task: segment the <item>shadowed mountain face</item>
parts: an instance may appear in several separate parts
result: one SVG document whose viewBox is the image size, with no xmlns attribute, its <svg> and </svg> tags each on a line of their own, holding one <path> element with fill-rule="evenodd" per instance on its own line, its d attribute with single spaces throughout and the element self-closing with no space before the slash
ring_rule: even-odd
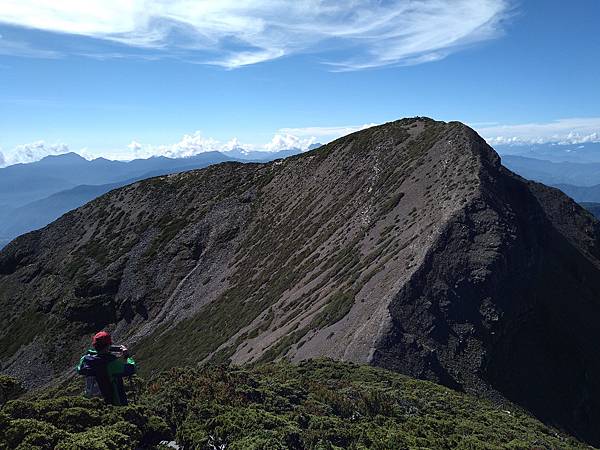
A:
<svg viewBox="0 0 600 450">
<path fill-rule="evenodd" d="M 498 400 L 508 399 L 591 442 L 600 443 L 600 360 L 596 347 L 600 334 L 600 224 L 587 212 L 557 190 L 524 180 L 502 167 L 496 153 L 470 129 L 459 123 L 444 123 L 423 119 L 407 119 L 355 133 L 308 153 L 267 164 L 225 163 L 202 170 L 155 178 L 118 189 L 66 215 L 44 229 L 18 238 L 0 252 L 0 357 L 4 371 L 38 384 L 52 379 L 73 362 L 91 333 L 105 327 L 114 331 L 115 339 L 132 343 L 145 374 L 170 366 L 210 361 L 256 362 L 285 357 L 295 361 L 318 356 L 373 364 Z"/>
</svg>

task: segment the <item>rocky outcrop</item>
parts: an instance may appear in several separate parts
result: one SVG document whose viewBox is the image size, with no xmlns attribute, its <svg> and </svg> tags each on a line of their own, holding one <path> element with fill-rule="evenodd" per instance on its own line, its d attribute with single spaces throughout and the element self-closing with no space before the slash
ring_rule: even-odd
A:
<svg viewBox="0 0 600 450">
<path fill-rule="evenodd" d="M 371 363 L 501 401 L 514 401 L 547 421 L 566 428 L 591 442 L 600 442 L 595 425 L 600 417 L 599 357 L 593 346 L 600 336 L 595 315 L 600 308 L 600 229 L 593 217 L 557 190 L 525 181 L 502 167 L 496 153 L 466 125 L 409 118 L 353 134 L 305 154 L 266 164 L 224 163 L 204 170 L 151 179 L 111 192 L 40 230 L 17 239 L 0 252 L 0 358 L 5 372 L 20 375 L 32 383 L 60 373 L 78 354 L 93 331 L 110 328 L 117 339 L 132 343 L 146 375 L 169 366 L 212 361 L 242 363 L 287 358 L 296 361 L 317 356 Z M 48 368 L 45 377 L 32 370 L 28 360 Z"/>
</svg>

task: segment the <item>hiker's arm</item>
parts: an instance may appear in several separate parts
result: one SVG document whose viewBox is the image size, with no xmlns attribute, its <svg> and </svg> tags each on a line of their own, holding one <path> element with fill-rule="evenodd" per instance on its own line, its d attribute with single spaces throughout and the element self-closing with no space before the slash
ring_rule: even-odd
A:
<svg viewBox="0 0 600 450">
<path fill-rule="evenodd" d="M 124 372 L 125 372 L 124 376 L 129 376 L 133 375 L 136 371 L 136 364 L 132 357 L 127 357 L 127 360 L 124 366 Z"/>
<path fill-rule="evenodd" d="M 125 358 L 120 358 L 114 361 L 114 368 L 113 375 L 118 376 L 122 376 L 124 377 L 133 375 L 136 371 L 136 366 L 135 361 L 130 357 Z"/>
<path fill-rule="evenodd" d="M 127 347 L 126 346 L 122 346 L 123 351 L 122 354 L 122 358 L 125 362 L 124 369 L 124 376 L 130 376 L 134 374 L 136 370 L 136 367 L 135 362 L 129 355 L 129 351 Z"/>
</svg>

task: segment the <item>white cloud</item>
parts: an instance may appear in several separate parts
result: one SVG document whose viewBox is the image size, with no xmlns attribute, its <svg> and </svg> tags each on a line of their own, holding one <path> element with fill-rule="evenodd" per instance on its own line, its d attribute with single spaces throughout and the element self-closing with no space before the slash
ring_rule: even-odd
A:
<svg viewBox="0 0 600 450">
<path fill-rule="evenodd" d="M 274 135 L 271 141 L 264 146 L 266 151 L 275 152 L 290 149 L 298 149 L 303 150 L 307 149 L 310 145 L 316 143 L 316 137 L 312 136 L 307 138 L 303 138 L 289 133 L 279 134 Z"/>
<path fill-rule="evenodd" d="M 138 151 L 142 148 L 142 144 L 134 140 L 129 144 L 128 143 L 127 147 L 134 152 Z"/>
<path fill-rule="evenodd" d="M 241 142 L 235 137 L 226 142 L 206 137 L 199 131 L 184 136 L 179 142 L 169 145 L 144 145 L 134 140 L 127 146 L 129 150 L 119 155 L 119 159 L 146 158 L 152 156 L 164 156 L 173 158 L 188 157 L 204 152 L 213 151 L 225 152 L 235 150 L 245 153 L 249 151 L 269 151 L 274 152 L 291 149 L 307 150 L 312 144 L 329 142 L 343 136 L 378 125 L 374 122 L 360 125 L 299 127 L 281 128 L 275 133 L 270 141 L 264 144 L 251 144 Z M 470 123 L 491 145 L 546 143 L 574 144 L 590 142 L 600 142 L 600 118 L 569 118 L 546 123 L 537 123 L 510 125 L 500 125 L 496 122 Z"/>
<path fill-rule="evenodd" d="M 205 138 L 199 130 L 194 133 L 189 135 L 184 135 L 181 141 L 173 145 L 160 147 L 162 150 L 161 154 L 168 157 L 189 157 L 201 153 L 221 150 L 220 142 L 212 138 Z"/>
<path fill-rule="evenodd" d="M 563 144 L 580 144 L 592 142 L 600 142 L 600 117 L 594 117 L 590 118 L 572 118 L 560 119 L 549 122 L 508 125 L 479 126 L 471 125 L 492 145 L 511 145 L 534 144 L 552 143 Z"/>
<path fill-rule="evenodd" d="M 205 152 L 226 150 L 227 144 L 222 144 L 217 140 L 210 138 L 205 138 L 200 131 L 188 135 L 184 135 L 180 141 L 174 144 L 168 145 L 145 145 L 133 140 L 128 146 L 129 151 L 116 156 L 120 159 L 147 158 L 154 156 L 163 156 L 171 158 L 183 158 L 193 156 Z"/>
<path fill-rule="evenodd" d="M 156 156 L 164 156 L 172 158 L 190 157 L 205 152 L 216 151 L 225 152 L 234 150 L 244 153 L 251 151 L 276 151 L 294 149 L 305 151 L 314 143 L 326 143 L 345 135 L 377 125 L 373 123 L 363 125 L 283 128 L 276 131 L 271 140 L 263 144 L 252 144 L 242 142 L 235 137 L 227 141 L 221 141 L 205 136 L 199 131 L 185 135 L 176 143 L 164 145 L 145 144 L 135 140 L 119 149 L 108 151 L 93 151 L 86 148 L 78 152 L 88 159 L 102 156 L 111 159 L 126 160 Z M 495 122 L 470 123 L 491 145 L 512 144 L 516 145 L 540 143 L 579 144 L 590 142 L 600 142 L 600 117 L 596 118 L 575 118 L 561 119 L 550 122 L 509 125 L 500 125 Z M 10 151 L 0 151 L 0 167 L 18 163 L 33 162 L 46 156 L 70 152 L 66 144 L 49 145 L 42 141 L 32 143 L 18 146 Z"/>
<path fill-rule="evenodd" d="M 2 0 L 0 23 L 48 31 L 78 35 L 116 42 L 133 47 L 157 50 L 167 55 L 183 56 L 201 62 L 232 68 L 258 63 L 297 53 L 323 53 L 323 61 L 337 70 L 353 70 L 390 65 L 416 64 L 440 59 L 466 45 L 496 37 L 502 32 L 502 24 L 510 10 L 513 0 L 432 0 L 424 1 L 402 0 L 296 0 L 85 0 Z M 350 54 L 349 58 L 328 56 L 327 51 Z"/>
<path fill-rule="evenodd" d="M 28 163 L 40 160 L 45 157 L 51 155 L 55 155 L 67 153 L 70 151 L 68 146 L 65 144 L 53 144 L 49 145 L 42 141 L 39 141 L 28 144 L 20 145 L 16 147 L 11 151 L 5 151 L 0 160 L 0 167 L 21 163 Z"/>
<path fill-rule="evenodd" d="M 237 138 L 233 138 L 230 140 L 222 146 L 223 151 L 231 151 L 233 150 L 245 148 L 245 149 L 254 148 L 254 146 L 252 145 L 246 144 L 242 144 Z"/>
<path fill-rule="evenodd" d="M 264 151 L 275 152 L 283 150 L 295 149 L 306 151 L 313 144 L 325 138 L 325 133 L 319 132 L 319 128 L 294 129 L 290 128 L 288 130 L 298 130 L 297 135 L 289 132 L 278 131 L 269 142 L 262 144 L 256 144 L 244 143 L 235 137 L 225 142 L 204 136 L 200 131 L 185 135 L 179 142 L 168 145 L 144 145 L 134 140 L 127 147 L 129 151 L 119 152 L 112 152 L 112 156 L 121 159 L 146 158 L 154 156 L 163 156 L 171 158 L 181 158 L 190 157 L 202 153 L 216 151 L 222 152 L 235 151 L 246 153 L 253 151 Z M 326 128 L 328 135 L 331 130 L 354 129 L 360 129 L 360 127 L 341 127 L 339 128 Z M 313 136 L 306 133 L 311 130 L 316 131 Z M 338 137 L 335 132 L 333 138 Z"/>
</svg>

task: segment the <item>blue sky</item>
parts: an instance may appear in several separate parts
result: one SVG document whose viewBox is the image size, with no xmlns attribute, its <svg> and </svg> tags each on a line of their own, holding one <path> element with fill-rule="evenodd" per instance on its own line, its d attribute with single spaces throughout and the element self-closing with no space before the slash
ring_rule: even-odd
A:
<svg viewBox="0 0 600 450">
<path fill-rule="evenodd" d="M 305 146 L 314 141 L 324 142 L 365 125 L 418 115 L 468 122 L 492 142 L 600 141 L 600 3 L 596 0 L 563 1 L 555 0 L 427 0 L 420 2 L 379 0 L 299 1 L 291 3 L 278 0 L 219 1 L 99 0 L 1 0 L 0 15 L 0 149 L 7 164 L 69 149 L 86 155 L 119 158 L 165 154 L 175 156 L 238 145 L 275 150 L 288 146 Z"/>
</svg>

